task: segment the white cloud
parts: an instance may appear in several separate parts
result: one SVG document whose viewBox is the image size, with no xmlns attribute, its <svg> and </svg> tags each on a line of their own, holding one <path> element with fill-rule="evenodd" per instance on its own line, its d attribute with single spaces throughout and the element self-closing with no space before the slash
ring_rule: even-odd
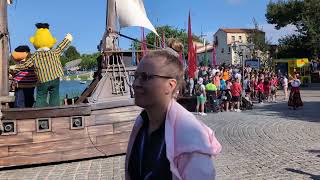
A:
<svg viewBox="0 0 320 180">
<path fill-rule="evenodd" d="M 276 26 L 272 24 L 262 24 L 261 26 L 266 34 L 266 40 L 267 40 L 274 44 L 278 44 L 278 40 L 282 37 L 284 37 L 288 35 L 291 35 L 297 33 L 295 30 L 296 30 L 296 27 L 293 25 L 289 25 L 285 27 L 280 29 L 281 30 L 276 30 L 274 27 Z"/>
</svg>

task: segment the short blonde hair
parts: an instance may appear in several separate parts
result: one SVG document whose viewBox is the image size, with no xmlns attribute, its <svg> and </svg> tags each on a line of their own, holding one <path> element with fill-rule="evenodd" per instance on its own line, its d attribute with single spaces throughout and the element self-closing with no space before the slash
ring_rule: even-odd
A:
<svg viewBox="0 0 320 180">
<path fill-rule="evenodd" d="M 171 67 L 172 69 L 170 72 L 170 76 L 172 76 L 177 82 L 177 86 L 175 90 L 176 91 L 184 84 L 183 75 L 184 71 L 183 70 L 183 66 L 178 56 L 171 51 L 166 49 L 162 49 L 160 50 L 152 51 L 147 54 L 144 58 L 148 59 L 159 58 L 165 59 L 164 60 L 164 65 L 169 68 Z"/>
<path fill-rule="evenodd" d="M 173 71 L 170 71 L 170 76 L 172 76 L 177 81 L 177 85 L 174 91 L 174 94 L 178 92 L 179 89 L 185 85 L 184 79 L 183 78 L 184 74 L 183 65 L 179 58 L 179 53 L 182 53 L 184 45 L 178 40 L 173 38 L 169 38 L 167 42 L 168 46 L 167 48 L 153 51 L 149 52 L 144 58 L 163 58 L 164 60 L 164 65 L 170 67 L 172 67 Z"/>
</svg>

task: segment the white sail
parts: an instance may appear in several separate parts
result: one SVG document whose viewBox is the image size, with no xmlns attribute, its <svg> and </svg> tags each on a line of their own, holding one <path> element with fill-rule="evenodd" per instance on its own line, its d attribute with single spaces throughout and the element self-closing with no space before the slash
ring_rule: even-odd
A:
<svg viewBox="0 0 320 180">
<path fill-rule="evenodd" d="M 143 0 L 116 0 L 116 12 L 119 19 L 120 27 L 123 28 L 121 27 L 137 26 L 144 27 L 152 31 L 157 35 L 158 35 L 154 27 L 148 18 L 144 7 Z"/>
</svg>

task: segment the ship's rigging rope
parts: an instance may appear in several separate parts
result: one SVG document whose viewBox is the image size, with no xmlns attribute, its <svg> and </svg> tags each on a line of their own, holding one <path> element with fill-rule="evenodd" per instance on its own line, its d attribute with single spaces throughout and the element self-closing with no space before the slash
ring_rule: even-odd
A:
<svg viewBox="0 0 320 180">
<path fill-rule="evenodd" d="M 139 40 L 128 36 L 124 35 L 119 32 L 116 33 L 120 36 L 128 39 L 139 43 L 142 44 L 146 44 L 144 45 L 150 46 L 157 49 L 162 49 L 162 47 L 159 47 L 154 45 L 139 41 Z"/>
</svg>

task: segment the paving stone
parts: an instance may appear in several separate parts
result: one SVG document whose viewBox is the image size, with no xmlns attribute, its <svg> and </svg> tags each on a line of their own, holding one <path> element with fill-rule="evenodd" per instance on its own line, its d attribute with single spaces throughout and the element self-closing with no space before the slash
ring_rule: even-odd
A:
<svg viewBox="0 0 320 180">
<path fill-rule="evenodd" d="M 319 116 L 320 98 L 320 91 L 313 90 L 301 91 L 305 107 L 300 110 L 295 111 L 288 109 L 286 102 L 282 102 L 270 104 L 266 103 L 262 105 L 255 105 L 254 110 L 239 113 L 235 112 L 208 114 L 208 116 L 198 118 L 214 130 L 217 137 L 223 147 L 222 153 L 216 157 L 215 162 L 217 175 L 217 179 L 290 179 L 320 179 L 320 120 Z M 0 171 L 0 180 L 41 179 L 45 179 L 80 180 L 84 179 L 119 180 L 124 180 L 124 166 L 125 156 L 117 156 L 81 161 L 77 162 L 21 169 L 8 170 Z"/>
</svg>

